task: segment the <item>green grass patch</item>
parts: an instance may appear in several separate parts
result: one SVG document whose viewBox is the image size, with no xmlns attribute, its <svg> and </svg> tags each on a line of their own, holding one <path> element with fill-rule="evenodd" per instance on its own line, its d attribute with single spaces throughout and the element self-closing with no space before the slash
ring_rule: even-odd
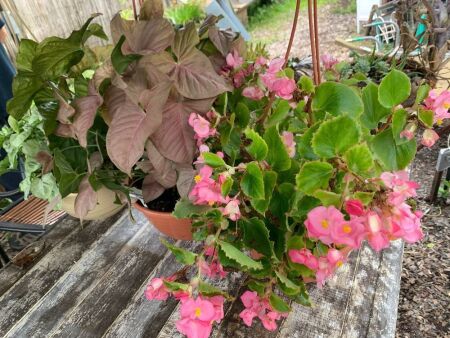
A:
<svg viewBox="0 0 450 338">
<path fill-rule="evenodd" d="M 274 2 L 267 4 L 261 4 L 262 2 L 268 0 L 257 0 L 249 9 L 249 31 L 251 32 L 262 28 L 277 27 L 282 22 L 286 20 L 292 20 L 293 12 L 295 10 L 296 0 L 275 0 Z M 335 13 L 342 14 L 356 12 L 356 0 L 349 0 L 349 5 L 344 7 L 340 6 L 336 6 Z M 329 4 L 333 4 L 345 2 L 345 0 L 318 0 L 318 6 Z M 302 0 L 301 7 L 303 10 L 307 8 L 307 0 Z"/>
</svg>

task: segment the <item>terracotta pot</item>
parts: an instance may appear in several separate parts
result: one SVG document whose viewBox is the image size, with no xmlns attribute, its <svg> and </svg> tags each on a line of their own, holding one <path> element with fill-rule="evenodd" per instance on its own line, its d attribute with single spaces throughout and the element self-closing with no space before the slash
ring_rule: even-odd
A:
<svg viewBox="0 0 450 338">
<path fill-rule="evenodd" d="M 84 220 L 100 220 L 105 219 L 119 212 L 123 207 L 123 205 L 119 205 L 115 203 L 116 197 L 114 192 L 104 187 L 97 191 L 98 199 L 97 206 L 92 210 L 88 213 Z M 74 207 L 75 201 L 78 194 L 72 193 L 62 199 L 62 209 L 72 216 L 77 218 Z"/>
<path fill-rule="evenodd" d="M 192 223 L 190 219 L 179 219 L 175 218 L 172 214 L 168 212 L 164 212 L 154 211 L 147 208 L 143 206 L 137 201 L 134 205 L 136 209 L 143 213 L 148 220 L 162 233 L 174 239 L 181 240 L 192 240 Z"/>
</svg>

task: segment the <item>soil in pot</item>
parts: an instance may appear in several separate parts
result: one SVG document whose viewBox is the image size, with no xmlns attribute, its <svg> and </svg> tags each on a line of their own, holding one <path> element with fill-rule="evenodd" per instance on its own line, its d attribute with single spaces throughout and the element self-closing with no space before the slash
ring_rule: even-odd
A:
<svg viewBox="0 0 450 338">
<path fill-rule="evenodd" d="M 163 212 L 172 212 L 174 209 L 177 201 L 179 200 L 180 196 L 178 193 L 177 189 L 174 187 L 164 191 L 164 192 L 161 196 L 154 200 L 148 203 L 146 203 L 148 208 L 151 210 Z"/>
</svg>

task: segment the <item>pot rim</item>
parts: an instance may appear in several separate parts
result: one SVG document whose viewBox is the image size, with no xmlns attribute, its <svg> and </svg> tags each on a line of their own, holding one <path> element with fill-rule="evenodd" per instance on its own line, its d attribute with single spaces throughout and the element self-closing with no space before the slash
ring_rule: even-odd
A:
<svg viewBox="0 0 450 338">
<path fill-rule="evenodd" d="M 156 215 L 167 216 L 171 215 L 169 216 L 176 217 L 172 215 L 173 210 L 172 212 L 157 211 L 149 208 L 142 205 L 142 204 L 139 200 L 134 203 L 134 206 L 138 208 L 139 210 Z"/>
</svg>

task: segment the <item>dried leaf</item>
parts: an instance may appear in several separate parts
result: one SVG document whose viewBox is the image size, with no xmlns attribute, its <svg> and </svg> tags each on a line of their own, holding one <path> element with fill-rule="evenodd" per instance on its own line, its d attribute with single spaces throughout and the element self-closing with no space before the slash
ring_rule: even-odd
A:
<svg viewBox="0 0 450 338">
<path fill-rule="evenodd" d="M 95 87 L 94 81 L 91 80 L 89 84 L 88 95 L 75 100 L 74 102 L 76 109 L 76 113 L 73 124 L 73 129 L 77 139 L 82 147 L 87 147 L 87 136 L 88 130 L 92 127 L 98 108 L 103 104 L 103 99 L 98 93 Z"/>
<path fill-rule="evenodd" d="M 49 172 L 53 169 L 53 158 L 50 153 L 49 153 L 46 151 L 39 151 L 36 155 L 36 161 L 42 165 L 42 173 L 45 174 Z"/>
<path fill-rule="evenodd" d="M 72 123 L 70 119 L 75 113 L 75 109 L 69 104 L 68 104 L 64 98 L 63 98 L 58 94 L 56 94 L 59 104 L 59 108 L 57 114 L 57 120 L 62 123 L 67 124 L 68 124 Z"/>
<path fill-rule="evenodd" d="M 82 223 L 82 220 L 87 216 L 88 212 L 92 210 L 96 207 L 98 198 L 97 194 L 89 182 L 89 177 L 87 174 L 81 181 L 78 191 L 78 194 L 76 198 L 74 207 L 75 213 Z"/>
</svg>

